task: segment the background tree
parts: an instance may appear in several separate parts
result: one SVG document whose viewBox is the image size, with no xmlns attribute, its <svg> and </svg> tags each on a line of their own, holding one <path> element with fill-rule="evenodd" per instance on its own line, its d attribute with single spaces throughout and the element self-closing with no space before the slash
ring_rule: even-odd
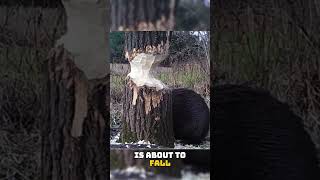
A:
<svg viewBox="0 0 320 180">
<path fill-rule="evenodd" d="M 175 30 L 180 31 L 191 30 L 195 30 L 208 31 L 210 28 L 210 1 L 206 0 L 180 0 L 176 11 L 176 26 Z"/>
<path fill-rule="evenodd" d="M 111 0 L 111 19 L 112 23 L 111 30 L 123 30 L 127 31 L 142 30 L 172 30 L 175 25 L 175 11 L 178 1 L 179 0 L 141 0 L 137 1 L 131 0 Z"/>
<path fill-rule="evenodd" d="M 124 33 L 122 32 L 113 32 L 109 34 L 110 48 L 110 56 L 112 63 L 129 63 L 125 59 L 123 51 L 124 47 Z"/>
</svg>

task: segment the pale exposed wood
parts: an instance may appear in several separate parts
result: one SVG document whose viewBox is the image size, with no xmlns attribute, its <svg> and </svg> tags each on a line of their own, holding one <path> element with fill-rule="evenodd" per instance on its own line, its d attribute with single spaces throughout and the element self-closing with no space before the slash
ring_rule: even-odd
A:
<svg viewBox="0 0 320 180">
<path fill-rule="evenodd" d="M 75 57 L 75 63 L 86 75 L 90 79 L 103 78 L 109 71 L 108 66 L 107 66 L 109 59 L 109 51 L 108 34 L 109 30 L 108 9 L 108 5 L 107 0 L 94 1 L 84 0 L 80 1 L 74 0 L 70 0 L 68 1 L 63 1 L 63 4 L 66 11 L 67 17 L 67 33 L 58 40 L 57 45 L 63 44 L 66 49 Z"/>
</svg>

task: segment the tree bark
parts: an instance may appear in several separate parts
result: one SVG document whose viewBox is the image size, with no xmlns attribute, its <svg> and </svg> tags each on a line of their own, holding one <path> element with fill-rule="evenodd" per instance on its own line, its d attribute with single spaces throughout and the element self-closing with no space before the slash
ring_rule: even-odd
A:
<svg viewBox="0 0 320 180">
<path fill-rule="evenodd" d="M 120 30 L 121 31 L 154 31 L 173 30 L 175 23 L 175 11 L 178 1 L 179 0 L 140 0 L 136 1 L 132 0 L 111 0 L 111 15 L 112 25 L 111 30 L 116 31 Z"/>
<path fill-rule="evenodd" d="M 172 113 L 171 90 L 165 89 L 158 91 L 154 88 L 145 86 L 141 87 L 137 87 L 133 81 L 129 79 L 126 84 L 125 91 L 123 107 L 123 118 L 121 138 L 122 143 L 131 142 L 142 140 L 148 141 L 153 144 L 156 144 L 161 146 L 170 147 L 174 147 L 174 137 L 173 128 Z"/>
<path fill-rule="evenodd" d="M 88 81 L 84 73 L 76 67 L 70 54 L 63 47 L 57 47 L 50 52 L 48 59 L 48 71 L 49 78 L 48 82 L 49 90 L 49 111 L 48 116 L 43 123 L 42 134 L 41 179 L 53 180 L 64 179 L 62 180 L 77 179 L 107 179 L 109 176 L 108 169 L 108 156 L 105 131 L 109 116 L 107 99 L 109 95 L 107 85 L 107 77 L 90 81 Z"/>
<path fill-rule="evenodd" d="M 170 147 L 174 147 L 174 138 L 172 116 L 172 103 L 171 90 L 165 86 L 162 82 L 154 78 L 150 73 L 164 58 L 168 52 L 169 42 L 169 34 L 166 32 L 129 32 L 125 34 L 125 46 L 126 58 L 130 61 L 131 70 L 126 83 L 124 99 L 123 100 L 123 117 L 121 137 L 120 140 L 123 143 L 141 140 L 149 141 L 150 143 L 162 146 Z M 141 56 L 141 54 L 149 54 L 149 56 Z"/>
<path fill-rule="evenodd" d="M 165 31 L 157 31 L 155 32 L 149 31 L 145 32 L 126 32 L 125 35 L 125 56 L 128 60 L 129 62 L 133 59 L 135 58 L 138 53 L 146 53 L 155 55 L 160 54 L 158 55 L 163 55 L 168 54 L 169 45 L 169 41 L 171 36 L 171 32 Z"/>
</svg>

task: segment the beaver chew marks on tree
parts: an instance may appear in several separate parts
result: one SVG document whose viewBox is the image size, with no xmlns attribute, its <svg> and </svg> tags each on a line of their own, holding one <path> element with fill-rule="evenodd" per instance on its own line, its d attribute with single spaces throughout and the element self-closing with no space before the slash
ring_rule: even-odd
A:
<svg viewBox="0 0 320 180">
<path fill-rule="evenodd" d="M 172 101 L 171 90 L 167 88 L 164 83 L 152 76 L 152 72 L 159 63 L 164 60 L 168 53 L 169 43 L 169 32 L 147 32 L 129 32 L 125 33 L 125 51 L 126 57 L 130 63 L 131 71 L 127 76 L 124 99 L 123 102 L 123 126 L 121 136 L 122 143 L 144 140 L 157 145 L 169 147 L 173 147 L 174 143 L 173 125 L 172 118 Z"/>
<path fill-rule="evenodd" d="M 154 31 L 173 30 L 175 23 L 175 11 L 177 4 L 177 0 L 141 0 L 137 1 L 133 0 L 111 0 L 111 17 L 112 25 L 111 30 L 116 31 Z"/>
<path fill-rule="evenodd" d="M 131 72 L 128 75 L 137 86 L 141 86 L 145 85 L 149 87 L 155 87 L 157 91 L 158 90 L 162 89 L 166 86 L 160 81 L 153 77 L 150 71 L 152 67 L 156 66 L 157 64 L 163 60 L 165 56 L 161 55 L 155 55 L 143 53 L 139 53 L 130 63 Z"/>
<path fill-rule="evenodd" d="M 108 77 L 93 79 L 95 80 L 88 80 L 84 73 L 78 68 L 74 62 L 73 57 L 68 51 L 61 46 L 59 46 L 50 51 L 48 58 L 48 102 L 48 117 L 42 121 L 42 139 L 44 143 L 42 144 L 41 169 L 41 179 L 53 180 L 54 179 L 95 179 L 100 180 L 105 179 L 109 176 L 106 170 L 108 166 L 108 156 L 105 139 L 106 135 L 105 128 L 107 125 L 106 120 L 109 116 L 107 98 L 109 94 L 108 89 Z"/>
</svg>

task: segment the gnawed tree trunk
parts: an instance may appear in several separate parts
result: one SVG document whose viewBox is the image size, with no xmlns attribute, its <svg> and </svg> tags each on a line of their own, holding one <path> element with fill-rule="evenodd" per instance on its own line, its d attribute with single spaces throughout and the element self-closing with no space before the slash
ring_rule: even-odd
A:
<svg viewBox="0 0 320 180">
<path fill-rule="evenodd" d="M 178 1 L 179 0 L 137 0 L 139 1 L 133 0 L 111 0 L 111 17 L 112 25 L 111 29 L 115 31 L 119 30 L 122 31 L 154 31 L 173 30 L 175 23 L 175 11 Z"/>
<path fill-rule="evenodd" d="M 124 103 L 124 109 L 123 114 L 125 121 L 123 124 L 122 131 L 123 133 L 121 138 L 123 142 L 130 142 L 139 140 L 143 140 L 150 141 L 150 143 L 170 147 L 172 147 L 174 142 L 172 124 L 171 103 L 171 92 L 169 89 L 165 89 L 157 91 L 155 88 L 144 86 L 138 88 L 132 80 L 128 80 L 125 90 Z"/>
<path fill-rule="evenodd" d="M 165 31 L 156 31 L 154 32 L 148 31 L 146 32 L 126 32 L 125 35 L 125 55 L 129 62 L 130 62 L 139 54 L 143 53 L 153 55 L 159 55 L 155 57 L 158 58 L 160 62 L 167 56 L 169 47 L 169 41 L 171 34 L 171 32 Z M 159 64 L 154 64 L 157 65 Z"/>
<path fill-rule="evenodd" d="M 142 140 L 149 141 L 150 143 L 168 147 L 173 147 L 174 143 L 174 138 L 172 116 L 172 103 L 171 90 L 165 86 L 162 82 L 156 79 L 152 76 L 151 71 L 166 57 L 169 46 L 169 32 L 129 32 L 125 34 L 125 49 L 126 57 L 130 63 L 131 70 L 126 81 L 125 93 L 123 101 L 123 119 L 121 136 L 120 140 L 123 143 Z"/>
<path fill-rule="evenodd" d="M 75 179 L 100 179 L 106 180 L 109 176 L 108 169 L 108 157 L 105 128 L 107 124 L 105 120 L 109 118 L 107 98 L 109 94 L 107 86 L 108 82 L 107 77 L 89 81 L 86 77 L 83 72 L 78 69 L 74 63 L 71 54 L 61 47 L 57 47 L 51 51 L 48 58 L 49 84 L 49 111 L 48 118 L 43 121 L 42 136 L 42 153 L 41 160 L 42 164 L 41 175 L 41 179 L 52 180 L 62 179 L 66 180 Z"/>
</svg>

